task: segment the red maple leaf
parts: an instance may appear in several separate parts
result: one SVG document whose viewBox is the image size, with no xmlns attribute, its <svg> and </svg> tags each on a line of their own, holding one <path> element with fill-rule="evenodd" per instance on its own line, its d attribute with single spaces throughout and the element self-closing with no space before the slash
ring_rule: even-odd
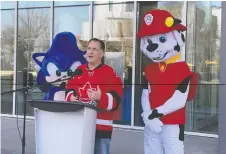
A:
<svg viewBox="0 0 226 154">
<path fill-rule="evenodd" d="M 96 88 L 92 88 L 91 84 L 88 82 L 85 84 L 84 85 L 84 86 L 80 88 L 78 88 L 80 97 L 80 100 L 86 102 L 87 101 L 91 101 L 88 96 L 87 91 L 88 89 L 92 89 L 92 90 L 96 91 Z"/>
</svg>

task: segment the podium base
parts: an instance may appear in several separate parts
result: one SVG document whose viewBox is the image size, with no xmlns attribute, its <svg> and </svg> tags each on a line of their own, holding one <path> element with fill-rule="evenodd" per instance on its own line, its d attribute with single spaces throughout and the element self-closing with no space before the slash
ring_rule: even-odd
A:
<svg viewBox="0 0 226 154">
<path fill-rule="evenodd" d="M 51 112 L 38 109 L 34 109 L 35 111 L 35 125 L 36 147 L 36 154 L 93 154 L 94 152 L 95 135 L 96 127 L 96 111 L 87 107 L 83 107 L 85 108 L 79 110 L 75 112 Z"/>
</svg>

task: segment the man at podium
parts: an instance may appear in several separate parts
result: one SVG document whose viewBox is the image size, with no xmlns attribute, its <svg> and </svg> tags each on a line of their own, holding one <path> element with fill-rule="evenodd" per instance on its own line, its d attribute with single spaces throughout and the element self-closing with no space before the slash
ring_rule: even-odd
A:
<svg viewBox="0 0 226 154">
<path fill-rule="evenodd" d="M 121 101 L 123 91 L 123 87 L 121 79 L 117 74 L 114 69 L 107 65 L 103 62 L 105 46 L 104 42 L 96 38 L 94 38 L 89 41 L 87 52 L 85 56 L 87 60 L 87 64 L 80 65 L 77 69 L 80 69 L 82 72 L 82 74 L 76 76 L 72 79 L 68 81 L 66 88 L 66 101 L 74 101 L 79 100 L 85 103 L 89 103 L 90 101 L 94 101 L 97 103 L 97 107 L 102 109 L 106 112 L 97 112 L 96 129 L 95 154 L 110 154 L 110 143 L 112 134 L 113 126 L 113 114 L 118 108 Z"/>
</svg>

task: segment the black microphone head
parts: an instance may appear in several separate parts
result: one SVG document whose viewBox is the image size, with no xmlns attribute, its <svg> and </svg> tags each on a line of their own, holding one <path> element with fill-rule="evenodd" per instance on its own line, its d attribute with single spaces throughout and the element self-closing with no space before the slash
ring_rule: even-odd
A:
<svg viewBox="0 0 226 154">
<path fill-rule="evenodd" d="M 82 69 L 76 69 L 75 71 L 78 75 L 82 74 Z"/>
<path fill-rule="evenodd" d="M 84 72 L 80 69 L 76 69 L 72 74 L 72 76 L 79 75 L 80 75 Z"/>
</svg>

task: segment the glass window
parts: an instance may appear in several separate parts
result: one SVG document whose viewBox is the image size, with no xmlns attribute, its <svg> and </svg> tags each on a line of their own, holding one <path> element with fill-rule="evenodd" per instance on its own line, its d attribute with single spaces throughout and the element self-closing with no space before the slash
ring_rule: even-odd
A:
<svg viewBox="0 0 226 154">
<path fill-rule="evenodd" d="M 188 26 L 187 37 L 186 56 L 186 60 L 192 70 L 199 74 L 199 84 L 196 99 L 192 102 L 188 102 L 187 115 L 187 131 L 194 131 L 212 133 L 218 133 L 218 104 L 219 86 L 216 84 L 219 84 L 219 66 L 220 62 L 219 53 L 220 49 L 221 29 L 221 2 L 210 2 L 207 1 L 203 2 L 188 2 L 188 13 L 187 18 Z"/>
<path fill-rule="evenodd" d="M 15 34 L 14 23 L 15 17 L 14 10 L 8 10 L 6 11 L 1 11 L 1 69 L 0 73 L 1 79 L 1 92 L 6 92 L 12 90 L 13 90 L 14 70 L 14 32 Z M 1 96 L 1 113 L 6 114 L 12 114 L 13 110 L 13 93 L 9 93 Z"/>
<path fill-rule="evenodd" d="M 12 1 L 1 1 L 1 9 L 15 9 L 16 6 L 16 2 Z"/>
<path fill-rule="evenodd" d="M 78 45 L 81 50 L 85 49 L 86 50 L 87 45 L 87 41 L 84 40 L 90 40 L 90 32 L 89 13 L 89 6 L 78 6 L 74 7 L 63 7 L 55 8 L 54 15 L 54 36 L 58 33 L 63 31 L 67 31 L 71 32 L 75 35 L 78 40 Z"/>
<path fill-rule="evenodd" d="M 179 1 L 175 2 L 163 1 L 162 2 L 158 2 L 157 7 L 158 5 L 158 9 L 163 9 L 169 11 L 170 11 L 170 12 L 175 18 L 182 19 L 182 14 L 184 2 Z"/>
<path fill-rule="evenodd" d="M 134 121 L 136 126 L 144 126 L 144 124 L 141 115 L 142 111 L 141 102 L 141 98 L 142 88 L 141 86 L 142 82 L 141 82 L 143 74 L 144 68 L 149 64 L 153 62 L 144 55 L 144 54 L 140 52 L 140 40 L 138 40 L 136 44 L 136 53 L 135 70 L 136 74 L 135 79 L 135 94 L 134 106 L 135 104 L 134 111 Z M 139 16 L 137 21 L 138 27 L 139 29 L 143 15 L 148 11 L 156 9 L 163 9 L 167 10 L 171 12 L 173 16 L 182 20 L 183 14 L 183 6 L 184 2 L 180 1 L 170 2 L 158 1 L 160 2 L 154 1 L 147 1 L 143 2 L 139 2 L 138 4 L 138 8 Z"/>
<path fill-rule="evenodd" d="M 134 8 L 134 4 L 132 3 L 126 3 L 128 4 L 124 4 L 126 5 L 125 12 L 133 12 Z"/>
<path fill-rule="evenodd" d="M 100 38 L 98 39 L 104 40 L 106 48 L 105 52 L 105 64 L 107 64 L 114 68 L 121 78 L 124 83 L 124 90 L 121 109 L 115 112 L 115 119 L 117 118 L 119 120 L 115 120 L 114 123 L 121 124 L 126 124 L 131 125 L 131 107 L 132 101 L 131 103 L 132 89 L 132 64 L 133 42 L 133 10 L 130 12 L 125 12 L 126 3 L 122 4 L 112 4 L 112 11 L 109 11 L 109 7 L 108 4 L 104 5 L 95 5 L 93 15 L 94 15 L 93 28 L 93 37 Z"/>
<path fill-rule="evenodd" d="M 91 1 L 54 1 L 54 6 L 62 6 L 77 5 L 84 5 L 91 4 Z"/>
<path fill-rule="evenodd" d="M 23 85 L 23 73 L 22 75 L 23 68 L 28 68 L 29 73 L 33 74 L 34 78 L 34 84 L 36 84 L 36 79 L 37 73 L 39 69 L 37 66 L 37 64 L 33 62 L 32 58 L 32 54 L 36 52 L 45 52 L 47 51 L 49 47 L 50 37 L 50 9 L 46 8 L 41 8 L 43 9 L 38 8 L 40 9 L 20 9 L 18 13 L 18 34 L 17 61 L 17 89 L 22 87 Z M 24 102 L 23 97 L 23 93 L 21 92 L 17 92 L 16 103 L 18 114 L 23 114 L 23 104 Z M 31 91 L 29 93 L 28 99 L 41 99 L 43 98 L 42 94 L 38 88 Z M 27 108 L 28 106 L 27 112 L 29 116 L 33 115 L 33 108 L 31 108 L 28 104 Z"/>
<path fill-rule="evenodd" d="M 114 3 L 123 3 L 124 2 L 125 3 L 130 1 L 94 1 L 94 4 L 108 4 L 109 2 Z"/>
<path fill-rule="evenodd" d="M 109 1 L 109 11 L 112 11 L 113 6 L 112 5 L 112 1 Z"/>
<path fill-rule="evenodd" d="M 18 7 L 20 8 L 24 8 L 37 7 L 50 7 L 52 2 L 50 1 L 19 1 Z"/>
</svg>

